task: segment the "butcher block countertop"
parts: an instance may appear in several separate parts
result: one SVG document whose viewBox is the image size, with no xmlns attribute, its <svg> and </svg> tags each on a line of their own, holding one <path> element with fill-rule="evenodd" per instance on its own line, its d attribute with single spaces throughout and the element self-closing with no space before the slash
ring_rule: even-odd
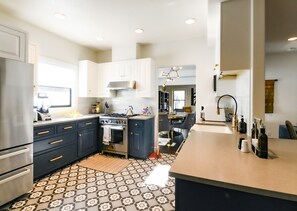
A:
<svg viewBox="0 0 297 211">
<path fill-rule="evenodd" d="M 220 133 L 197 131 L 191 131 L 191 132 L 174 162 L 170 170 L 169 175 L 175 178 L 200 183 L 257 194 L 267 196 L 279 198 L 293 201 L 297 201 L 297 141 L 281 139 L 269 139 L 268 145 L 269 149 L 269 159 L 264 159 L 258 158 L 253 152 L 245 153 L 241 152 L 238 148 L 238 139 L 243 136 L 237 132 L 233 132 L 233 134 Z"/>
</svg>

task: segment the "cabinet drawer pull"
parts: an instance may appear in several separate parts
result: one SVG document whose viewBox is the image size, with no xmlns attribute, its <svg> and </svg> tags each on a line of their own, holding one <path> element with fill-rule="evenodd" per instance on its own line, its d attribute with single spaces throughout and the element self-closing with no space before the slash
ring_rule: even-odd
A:
<svg viewBox="0 0 297 211">
<path fill-rule="evenodd" d="M 41 132 L 36 133 L 39 135 L 47 134 L 51 131 L 43 131 Z"/>
<path fill-rule="evenodd" d="M 137 122 L 136 124 L 135 122 L 135 126 L 138 126 Z"/>
<path fill-rule="evenodd" d="M 83 134 L 79 134 L 79 137 L 83 136 L 81 135 Z"/>
<path fill-rule="evenodd" d="M 61 139 L 54 141 L 48 143 L 51 145 L 63 142 L 63 139 Z"/>
<path fill-rule="evenodd" d="M 63 128 L 65 130 L 72 129 L 74 127 L 72 126 L 68 126 Z"/>
<path fill-rule="evenodd" d="M 61 155 L 59 156 L 51 159 L 48 161 L 53 162 L 63 158 L 63 156 Z"/>
<path fill-rule="evenodd" d="M 129 133 L 132 135 L 133 135 L 133 132 Z"/>
<path fill-rule="evenodd" d="M 92 125 L 92 122 L 87 122 L 86 125 Z"/>
</svg>

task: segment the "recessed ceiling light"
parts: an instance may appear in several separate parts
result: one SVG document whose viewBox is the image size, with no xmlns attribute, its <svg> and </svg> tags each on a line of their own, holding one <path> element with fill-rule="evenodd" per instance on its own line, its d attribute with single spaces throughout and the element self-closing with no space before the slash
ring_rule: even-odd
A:
<svg viewBox="0 0 297 211">
<path fill-rule="evenodd" d="M 66 17 L 66 15 L 60 12 L 56 12 L 55 11 L 54 16 L 58 19 L 64 20 Z"/>
<path fill-rule="evenodd" d="M 135 30 L 135 34 L 136 33 L 140 34 L 144 32 L 144 30 L 139 28 Z"/>
<path fill-rule="evenodd" d="M 287 40 L 289 41 L 293 41 L 297 40 L 297 37 L 292 37 Z"/>
<path fill-rule="evenodd" d="M 177 3 L 173 1 L 172 1 L 168 1 L 167 4 L 169 6 L 173 6 Z"/>
<path fill-rule="evenodd" d="M 99 41 L 102 41 L 103 39 L 103 37 L 99 36 L 95 38 Z"/>
<path fill-rule="evenodd" d="M 191 25 L 189 24 L 194 24 L 196 21 L 196 19 L 192 18 L 190 18 L 186 20 L 185 23 Z"/>
</svg>

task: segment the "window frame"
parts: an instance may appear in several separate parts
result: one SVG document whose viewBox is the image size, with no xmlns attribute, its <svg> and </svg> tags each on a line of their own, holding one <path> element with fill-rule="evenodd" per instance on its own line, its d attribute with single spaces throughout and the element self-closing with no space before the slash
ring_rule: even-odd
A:
<svg viewBox="0 0 297 211">
<path fill-rule="evenodd" d="M 49 86 L 39 85 L 38 88 L 37 93 L 37 97 L 38 99 L 42 99 L 42 97 L 39 97 L 39 88 L 42 87 L 52 88 L 59 89 L 64 89 L 68 90 L 69 94 L 69 104 L 61 105 L 52 105 L 49 107 L 53 108 L 57 108 L 72 107 L 72 89 L 68 87 L 63 87 Z"/>
<path fill-rule="evenodd" d="M 185 89 L 177 89 L 172 91 L 173 96 L 172 99 L 173 103 L 173 107 L 174 111 L 176 109 L 184 109 L 182 108 L 175 108 L 175 102 L 177 101 L 181 102 L 182 101 L 184 102 L 184 106 L 182 107 L 185 107 L 186 103 L 186 94 L 187 94 Z M 183 91 L 184 93 L 184 100 L 179 100 L 175 100 L 175 94 L 173 94 L 177 91 Z"/>
</svg>

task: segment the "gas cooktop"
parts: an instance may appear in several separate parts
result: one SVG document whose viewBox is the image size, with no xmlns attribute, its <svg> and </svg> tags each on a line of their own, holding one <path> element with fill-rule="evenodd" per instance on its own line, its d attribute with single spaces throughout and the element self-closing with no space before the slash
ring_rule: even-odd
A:
<svg viewBox="0 0 297 211">
<path fill-rule="evenodd" d="M 119 118 L 126 118 L 131 117 L 131 115 L 129 115 L 129 116 L 123 113 L 113 113 L 109 114 L 105 114 L 100 117 L 104 117 L 107 118 L 105 117 Z M 133 116 L 137 115 L 135 114 L 133 115 L 132 116 Z"/>
</svg>

